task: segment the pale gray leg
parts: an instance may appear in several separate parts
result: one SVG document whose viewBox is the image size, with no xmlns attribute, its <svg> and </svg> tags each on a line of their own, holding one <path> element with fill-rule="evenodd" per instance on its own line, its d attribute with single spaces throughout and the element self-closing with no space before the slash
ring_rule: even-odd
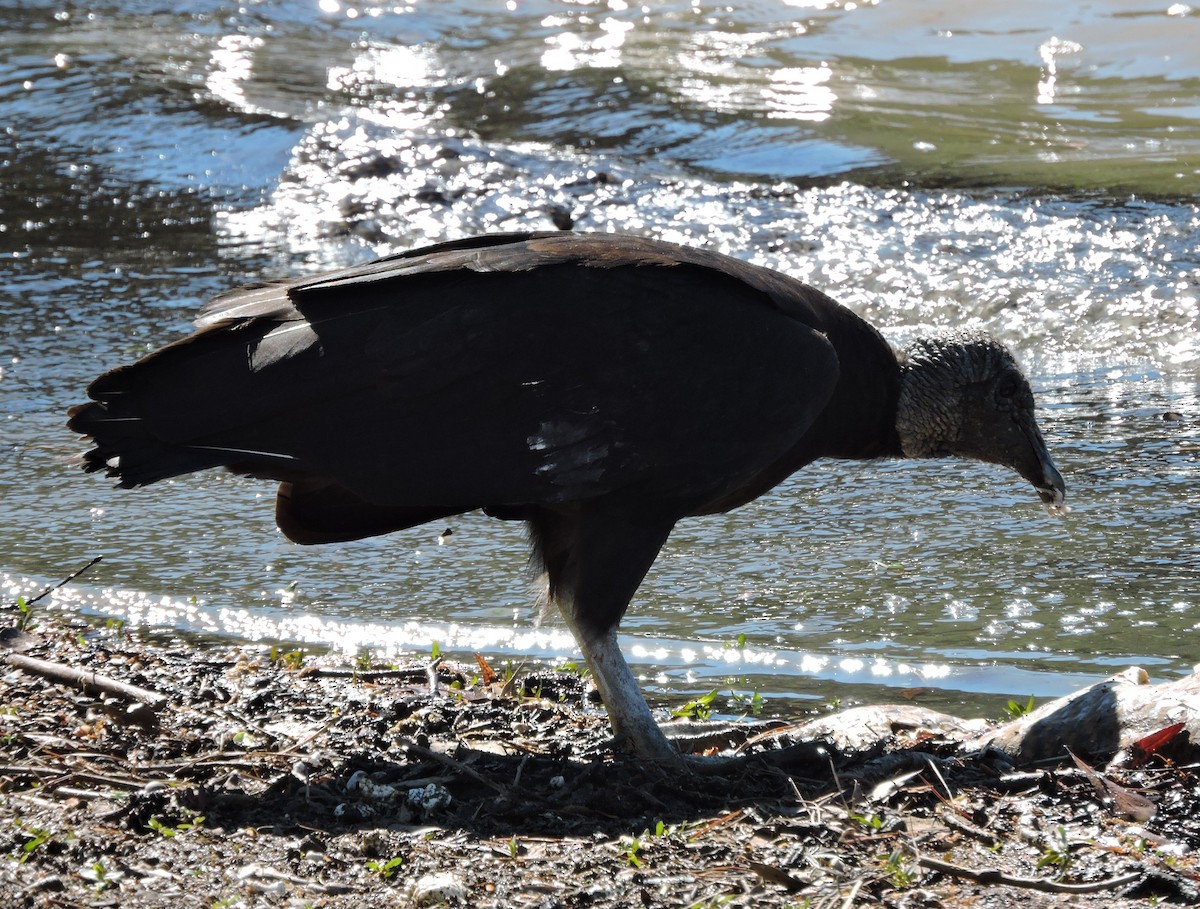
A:
<svg viewBox="0 0 1200 909">
<path fill-rule="evenodd" d="M 664 735 L 653 718 L 636 679 L 620 651 L 616 629 L 611 629 L 597 637 L 589 638 L 577 634 L 579 643 L 609 717 L 618 745 L 623 745 L 642 758 L 655 761 L 677 763 L 681 760 L 679 752 Z"/>
</svg>

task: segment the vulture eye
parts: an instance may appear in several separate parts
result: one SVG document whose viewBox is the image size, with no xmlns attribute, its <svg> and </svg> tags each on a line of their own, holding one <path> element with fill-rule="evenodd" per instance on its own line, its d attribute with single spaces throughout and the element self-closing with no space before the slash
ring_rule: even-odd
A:
<svg viewBox="0 0 1200 909">
<path fill-rule="evenodd" d="M 1000 397 L 1008 399 L 1013 397 L 1017 394 L 1019 387 L 1019 383 L 1016 377 L 1010 374 L 1001 379 L 998 387 L 997 392 Z"/>
</svg>

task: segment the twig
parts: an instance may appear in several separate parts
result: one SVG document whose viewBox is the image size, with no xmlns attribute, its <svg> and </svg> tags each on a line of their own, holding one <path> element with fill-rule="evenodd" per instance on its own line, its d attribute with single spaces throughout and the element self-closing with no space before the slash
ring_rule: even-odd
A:
<svg viewBox="0 0 1200 909">
<path fill-rule="evenodd" d="M 112 794 L 99 791 L 68 786 L 59 786 L 55 788 L 47 790 L 47 793 L 56 797 L 67 798 L 76 798 L 84 800 L 96 800 L 100 799 L 113 800 L 119 800 L 121 796 L 115 796 Z"/>
<path fill-rule="evenodd" d="M 860 877 L 854 881 L 845 899 L 841 905 L 841 909 L 851 909 L 864 883 L 865 879 Z"/>
<path fill-rule="evenodd" d="M 61 780 L 66 783 L 77 782 L 101 786 L 108 786 L 113 788 L 134 791 L 142 789 L 148 780 L 140 780 L 128 779 L 106 776 L 98 773 L 86 772 L 75 772 L 67 770 L 60 772 Z M 51 781 L 44 784 L 48 790 L 59 786 L 58 781 Z"/>
<path fill-rule="evenodd" d="M 429 693 L 430 697 L 438 697 L 440 694 L 439 681 L 437 673 L 438 668 L 443 659 L 439 656 L 431 660 L 431 662 L 425 667 L 429 689 Z"/>
<path fill-rule="evenodd" d="M 749 869 L 764 881 L 783 887 L 788 893 L 794 893 L 804 889 L 806 883 L 789 874 L 784 869 L 763 863 L 751 861 L 748 864 Z"/>
<path fill-rule="evenodd" d="M 517 681 L 519 673 L 527 665 L 523 660 L 513 671 L 511 676 L 505 682 L 501 689 L 500 694 L 501 698 L 515 696 L 517 689 Z"/>
<path fill-rule="evenodd" d="M 996 869 L 972 869 L 939 860 L 931 857 L 921 856 L 917 861 L 922 867 L 956 877 L 969 879 L 984 884 L 996 884 L 1029 889 L 1051 893 L 1086 894 L 1119 888 L 1134 883 L 1142 877 L 1142 872 L 1136 872 L 1118 877 L 1092 882 L 1074 884 L 1036 878 L 1030 878 L 1008 875 Z"/>
<path fill-rule="evenodd" d="M 228 719 L 232 720 L 237 724 L 246 728 L 273 743 L 281 737 L 261 727 L 261 726 L 225 707 L 221 707 L 218 712 L 223 715 Z"/>
<path fill-rule="evenodd" d="M 698 831 L 693 834 L 688 835 L 687 840 L 690 842 L 699 839 L 718 827 L 741 818 L 745 812 L 741 809 L 737 809 L 711 821 Z"/>
<path fill-rule="evenodd" d="M 485 785 L 503 794 L 508 793 L 508 787 L 489 779 L 465 764 L 449 756 L 421 746 L 407 739 L 401 738 L 397 740 L 397 744 L 408 752 L 420 758 L 434 761 L 450 768 L 457 772 Z"/>
<path fill-rule="evenodd" d="M 39 808 L 53 810 L 59 809 L 59 805 L 52 801 L 28 792 L 18 791 L 14 791 L 6 794 Z"/>
<path fill-rule="evenodd" d="M 530 754 L 524 754 L 521 759 L 517 769 L 512 783 L 511 788 L 516 789 L 518 786 L 524 769 L 529 759 Z"/>
<path fill-rule="evenodd" d="M 974 824 L 961 816 L 955 808 L 951 807 L 941 813 L 942 820 L 949 827 L 980 840 L 988 847 L 993 848 L 1003 843 L 1002 839 L 991 832 Z"/>
<path fill-rule="evenodd" d="M 277 754 L 284 755 L 293 754 L 321 735 L 328 731 L 340 718 L 335 716 L 318 728 L 296 741 L 291 745 L 286 748 L 281 749 Z"/>
<path fill-rule="evenodd" d="M 31 606 L 51 593 L 63 587 L 80 576 L 102 560 L 104 556 L 96 556 L 88 563 L 58 583 L 47 588 L 41 593 L 31 599 L 25 601 L 27 607 Z"/>
<path fill-rule="evenodd" d="M 166 705 L 168 698 L 162 694 L 89 671 L 16 653 L 7 653 L 2 660 L 9 665 L 54 681 L 77 685 L 85 690 L 95 689 L 108 694 L 138 701 L 156 710 Z"/>
<path fill-rule="evenodd" d="M 230 758 L 224 759 L 220 753 L 184 760 L 140 765 L 139 769 L 146 772 L 179 774 L 192 769 L 215 769 L 255 773 L 263 769 L 261 765 L 250 758 L 262 759 L 266 763 L 271 758 L 287 759 L 287 756 L 274 752 L 227 752 Z"/>
<path fill-rule="evenodd" d="M 29 765 L 0 765 L 0 776 L 19 776 L 23 775 L 44 776 L 60 776 L 64 771 L 60 768 L 56 768 L 47 766 Z"/>
<path fill-rule="evenodd" d="M 383 679 L 400 679 L 412 681 L 417 681 L 428 678 L 426 669 L 421 667 L 392 669 L 362 670 L 347 668 L 331 668 L 317 667 L 311 672 L 311 677 L 318 678 L 348 678 L 363 681 L 373 681 Z"/>
</svg>

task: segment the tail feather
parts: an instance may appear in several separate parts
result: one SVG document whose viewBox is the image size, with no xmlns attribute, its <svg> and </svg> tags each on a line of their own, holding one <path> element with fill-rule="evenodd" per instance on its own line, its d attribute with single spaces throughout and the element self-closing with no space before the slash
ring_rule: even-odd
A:
<svg viewBox="0 0 1200 909">
<path fill-rule="evenodd" d="M 182 447 L 164 442 L 152 434 L 146 421 L 130 411 L 121 397 L 73 406 L 68 412 L 68 426 L 74 431 L 91 438 L 95 446 L 81 455 L 85 472 L 102 472 L 117 480 L 120 487 L 129 488 L 147 485 L 157 481 L 216 466 L 228 462 L 215 452 Z"/>
<path fill-rule="evenodd" d="M 176 476 L 220 466 L 248 474 L 274 465 L 281 456 L 221 446 L 221 431 L 239 418 L 248 397 L 237 393 L 238 366 L 245 363 L 246 339 L 237 332 L 211 330 L 188 337 L 129 365 L 112 370 L 93 381 L 87 389 L 92 400 L 68 409 L 68 427 L 94 441 L 94 447 L 81 456 L 85 472 L 103 472 L 125 488 L 139 487 Z M 213 376 L 227 378 L 223 384 L 214 383 Z"/>
</svg>

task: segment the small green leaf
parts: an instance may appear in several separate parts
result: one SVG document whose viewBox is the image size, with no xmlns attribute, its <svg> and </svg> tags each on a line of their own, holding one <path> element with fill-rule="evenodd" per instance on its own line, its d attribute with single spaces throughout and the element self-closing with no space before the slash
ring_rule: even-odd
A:
<svg viewBox="0 0 1200 909">
<path fill-rule="evenodd" d="M 672 712 L 672 717 L 700 720 L 707 720 L 711 715 L 713 710 L 711 705 L 717 696 L 718 690 L 714 689 L 708 693 L 687 702 Z"/>
</svg>

